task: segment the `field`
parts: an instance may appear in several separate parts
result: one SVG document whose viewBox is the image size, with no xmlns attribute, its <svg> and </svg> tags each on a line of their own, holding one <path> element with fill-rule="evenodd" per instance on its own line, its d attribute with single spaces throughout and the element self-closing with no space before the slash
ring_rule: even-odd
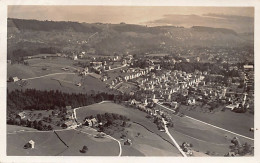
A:
<svg viewBox="0 0 260 163">
<path fill-rule="evenodd" d="M 26 131 L 38 131 L 36 129 L 25 127 L 13 125 L 7 125 L 7 132 L 14 133 L 12 132 Z"/>
<path fill-rule="evenodd" d="M 73 130 L 70 130 L 66 131 L 59 131 L 57 132 L 63 141 L 68 142 L 66 143 L 69 147 L 67 150 L 60 154 L 60 156 L 87 156 L 118 156 L 119 151 L 119 147 L 116 141 L 107 138 L 103 138 L 103 142 L 102 140 L 101 142 L 99 138 L 94 138 L 94 136 L 91 136 L 81 132 Z M 85 145 L 89 148 L 86 154 L 83 154 L 78 151 Z"/>
<path fill-rule="evenodd" d="M 109 102 L 105 102 L 100 104 L 96 104 L 81 108 L 76 111 L 78 122 L 82 122 L 86 116 L 108 113 L 114 113 L 127 116 L 130 120 L 131 126 L 126 128 L 124 133 L 127 132 L 127 138 L 131 139 L 134 144 L 131 146 L 123 146 L 123 155 L 131 156 L 134 155 L 158 156 L 180 156 L 179 152 L 171 143 L 171 141 L 165 133 L 159 131 L 156 125 L 145 117 L 146 113 L 140 111 L 132 108 L 128 108 L 124 106 Z M 112 136 L 120 140 L 121 133 L 114 133 Z M 140 136 L 137 136 L 138 131 L 140 134 Z M 132 123 L 136 121 L 138 123 Z M 149 127 L 149 130 L 145 129 Z"/>
<path fill-rule="evenodd" d="M 53 132 L 21 132 L 23 133 L 9 134 L 7 136 L 7 155 L 11 156 L 53 156 L 58 155 L 67 148 L 58 138 Z M 35 143 L 35 149 L 24 149 L 23 147 L 29 140 L 33 140 Z"/>
<path fill-rule="evenodd" d="M 169 128 L 169 130 L 172 135 L 176 140 L 178 144 L 182 144 L 184 141 L 193 144 L 193 148 L 195 151 L 199 151 L 204 153 L 208 151 L 213 152 L 214 152 L 218 155 L 223 156 L 223 155 L 228 153 L 229 151 L 229 146 L 231 143 L 231 139 L 235 137 L 235 136 L 238 137 L 241 143 L 245 143 L 246 142 L 252 145 L 254 145 L 254 141 L 233 134 L 213 127 L 202 123 L 191 119 L 187 117 L 180 117 L 172 114 L 172 118 L 174 123 L 174 128 Z M 163 108 L 157 105 L 158 108 L 163 109 Z"/>
<path fill-rule="evenodd" d="M 128 147 L 124 147 L 129 149 L 126 150 L 128 151 L 123 152 L 125 156 L 130 155 L 132 155 L 132 152 L 128 150 L 130 149 L 128 148 L 133 148 L 136 151 L 138 151 L 142 153 L 143 155 L 148 156 L 181 156 L 181 154 L 177 151 L 175 147 L 166 141 L 164 141 L 157 135 L 147 130 L 147 129 L 140 125 L 133 123 L 131 123 L 131 127 L 127 128 L 126 131 L 128 131 L 128 136 L 126 137 L 133 141 L 131 142 L 133 143 L 132 146 Z M 137 135 L 140 134 L 139 136 Z"/>
<path fill-rule="evenodd" d="M 184 114 L 200 120 L 226 129 L 231 130 L 234 132 L 253 138 L 254 137 L 254 133 L 249 131 L 250 128 L 254 127 L 254 115 L 247 113 L 237 113 L 233 112 L 228 109 L 225 110 L 225 112 L 219 111 L 212 113 L 207 113 L 197 112 L 196 109 L 192 110 L 188 110 L 183 107 L 181 107 L 180 111 L 184 113 Z"/>
<path fill-rule="evenodd" d="M 70 69 L 66 72 L 73 72 L 76 68 L 80 68 L 72 65 L 77 62 L 75 61 L 63 58 L 49 58 L 45 59 L 35 58 L 36 59 L 31 59 L 27 60 L 29 64 L 28 66 L 20 64 L 8 64 L 7 67 L 7 71 L 8 77 L 11 76 L 16 76 L 21 79 L 29 78 L 34 77 L 40 76 L 48 74 L 56 73 L 61 72 L 65 72 L 61 68 L 67 67 Z M 46 70 L 41 69 L 43 68 L 46 68 Z"/>
<path fill-rule="evenodd" d="M 107 87 L 105 83 L 101 82 L 99 78 L 91 76 L 91 74 L 84 77 L 80 76 L 76 73 L 74 71 L 81 68 L 73 65 L 78 62 L 76 61 L 60 57 L 48 58 L 44 59 L 38 58 L 28 59 L 27 61 L 30 65 L 14 64 L 8 64 L 7 67 L 8 78 L 16 76 L 20 79 L 24 80 L 16 82 L 8 82 L 8 90 L 21 89 L 28 89 L 33 88 L 39 90 L 58 90 L 69 93 L 89 93 L 93 90 L 97 92 L 100 91 L 108 92 L 110 91 Z M 67 71 L 61 70 L 65 67 L 69 69 Z M 77 86 L 78 83 L 81 83 L 81 86 Z"/>
<path fill-rule="evenodd" d="M 56 131 L 59 136 L 69 147 L 62 143 L 62 142 L 53 131 L 47 132 L 32 131 L 15 133 L 11 133 L 7 135 L 7 155 L 12 156 L 58 156 L 56 155 L 63 156 L 117 156 L 119 149 L 117 142 L 113 140 L 107 138 L 103 138 L 101 142 L 99 139 L 81 132 L 74 130 L 65 130 L 61 131 Z M 35 149 L 24 149 L 23 146 L 30 140 L 35 141 Z M 84 154 L 79 152 L 85 144 L 88 148 L 88 151 Z M 10 132 L 14 130 L 14 127 L 12 127 L 8 126 L 8 131 Z M 20 130 L 18 125 L 15 129 Z"/>
</svg>

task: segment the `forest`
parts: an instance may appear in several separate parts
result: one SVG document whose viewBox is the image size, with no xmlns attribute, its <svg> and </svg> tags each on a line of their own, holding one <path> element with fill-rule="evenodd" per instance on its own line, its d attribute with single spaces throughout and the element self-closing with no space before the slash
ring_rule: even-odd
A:
<svg viewBox="0 0 260 163">
<path fill-rule="evenodd" d="M 82 94 L 68 93 L 64 93 L 60 91 L 56 90 L 55 92 L 54 90 L 48 91 L 43 91 L 32 89 L 27 89 L 25 90 L 17 90 L 11 91 L 11 92 L 7 90 L 7 113 L 8 117 L 11 117 L 24 110 L 52 110 L 59 109 L 63 108 L 67 106 L 71 106 L 72 108 L 89 105 L 100 102 L 104 100 L 108 100 L 116 102 L 119 102 L 127 100 L 131 97 L 131 96 L 122 94 L 118 95 L 103 93 Z"/>
</svg>

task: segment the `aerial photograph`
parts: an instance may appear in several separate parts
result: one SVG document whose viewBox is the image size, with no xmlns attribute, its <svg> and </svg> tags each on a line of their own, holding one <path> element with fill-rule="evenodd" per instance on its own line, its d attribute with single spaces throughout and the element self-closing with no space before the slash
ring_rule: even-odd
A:
<svg viewBox="0 0 260 163">
<path fill-rule="evenodd" d="M 254 157 L 254 134 L 255 130 L 254 119 L 254 17 L 255 11 L 254 7 L 220 7 L 178 6 L 135 6 L 47 5 L 9 5 L 7 21 L 7 77 L 6 102 L 6 156 L 136 156 L 140 157 L 151 156 L 192 157 Z"/>
</svg>

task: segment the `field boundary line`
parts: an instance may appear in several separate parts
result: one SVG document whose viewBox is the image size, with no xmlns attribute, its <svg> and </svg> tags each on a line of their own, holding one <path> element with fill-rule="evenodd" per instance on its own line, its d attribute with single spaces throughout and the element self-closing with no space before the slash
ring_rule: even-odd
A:
<svg viewBox="0 0 260 163">
<path fill-rule="evenodd" d="M 54 131 L 55 135 L 61 140 L 63 144 L 69 148 L 69 147 L 60 137 L 56 132 L 54 129 Z"/>
<path fill-rule="evenodd" d="M 255 139 L 242 135 L 239 134 L 223 128 L 219 127 L 203 121 L 199 120 L 189 116 L 185 115 L 185 117 L 199 122 L 215 128 L 222 130 L 226 132 L 228 132 L 235 135 L 245 138 L 250 140 L 254 140 Z M 159 103 L 157 103 L 158 105 L 164 107 L 164 108 L 173 112 L 173 110 L 168 108 L 167 107 L 162 105 Z"/>
</svg>

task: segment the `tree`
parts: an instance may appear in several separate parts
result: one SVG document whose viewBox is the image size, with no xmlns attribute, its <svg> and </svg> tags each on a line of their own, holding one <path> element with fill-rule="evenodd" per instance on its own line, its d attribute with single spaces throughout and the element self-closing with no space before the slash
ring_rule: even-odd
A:
<svg viewBox="0 0 260 163">
<path fill-rule="evenodd" d="M 79 151 L 82 153 L 86 153 L 88 150 L 88 148 L 85 144 L 82 149 Z"/>
<path fill-rule="evenodd" d="M 67 126 L 64 122 L 61 126 L 63 128 L 67 128 Z"/>
<path fill-rule="evenodd" d="M 53 127 L 50 125 L 48 125 L 48 130 L 53 130 Z"/>
<path fill-rule="evenodd" d="M 123 120 L 122 127 L 125 127 L 126 126 L 126 122 L 124 121 Z"/>
</svg>

